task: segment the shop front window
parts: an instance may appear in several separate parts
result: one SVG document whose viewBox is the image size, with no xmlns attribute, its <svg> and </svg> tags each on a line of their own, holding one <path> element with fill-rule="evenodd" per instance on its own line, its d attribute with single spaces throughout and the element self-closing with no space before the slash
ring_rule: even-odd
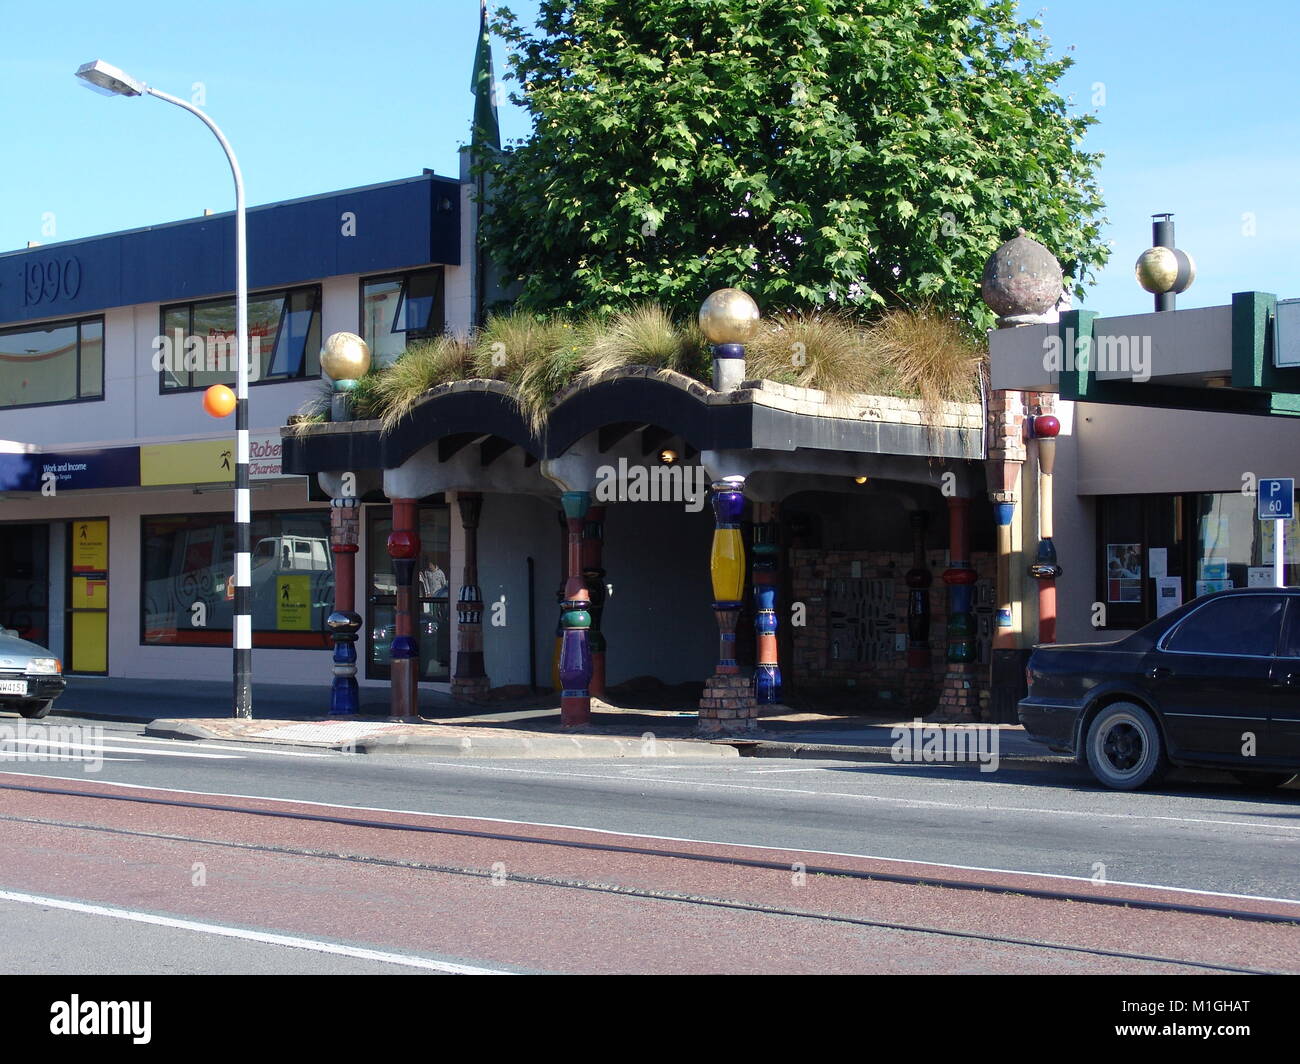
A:
<svg viewBox="0 0 1300 1064">
<path fill-rule="evenodd" d="M 1255 496 L 1237 492 L 1157 496 L 1108 496 L 1098 499 L 1098 601 L 1106 606 L 1105 628 L 1136 628 L 1171 611 L 1185 601 L 1221 590 L 1252 586 L 1273 586 L 1273 547 L 1276 522 L 1257 520 Z M 1300 559 L 1292 522 L 1285 522 L 1284 576 L 1287 586 L 1300 581 Z"/>
<path fill-rule="evenodd" d="M 230 646 L 234 611 L 234 524 L 228 515 L 200 515 L 145 516 L 142 523 L 142 643 L 151 645 Z M 326 635 L 325 620 L 334 607 L 334 579 L 329 510 L 254 515 L 252 522 L 251 594 L 254 647 L 320 649 L 333 645 Z"/>
<path fill-rule="evenodd" d="M 444 504 L 419 507 L 419 534 L 421 553 L 415 570 L 413 590 L 416 602 L 415 634 L 420 654 L 419 679 L 432 681 L 447 681 L 450 676 L 450 631 L 456 617 L 449 598 L 450 534 L 449 509 Z M 391 508 L 369 507 L 368 512 L 368 556 L 370 563 L 367 603 L 368 608 L 367 677 L 388 679 L 391 660 L 391 645 L 396 633 L 396 579 L 386 545 L 392 527 Z"/>
</svg>

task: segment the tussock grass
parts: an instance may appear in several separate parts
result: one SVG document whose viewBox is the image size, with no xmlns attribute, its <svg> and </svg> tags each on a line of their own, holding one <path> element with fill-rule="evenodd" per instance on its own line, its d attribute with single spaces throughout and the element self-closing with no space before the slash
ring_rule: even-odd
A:
<svg viewBox="0 0 1300 1064">
<path fill-rule="evenodd" d="M 384 432 L 391 432 L 430 389 L 458 379 L 487 378 L 511 384 L 519 408 L 533 432 L 541 433 L 554 396 L 574 382 L 589 383 L 613 368 L 636 365 L 670 369 L 710 384 L 712 351 L 693 319 L 678 324 L 657 304 L 643 304 L 615 314 L 544 318 L 518 311 L 494 315 L 469 339 L 446 336 L 414 344 L 389 366 L 367 374 L 351 394 L 357 419 L 380 418 Z M 856 395 L 887 395 L 922 399 L 923 408 L 934 420 L 943 401 L 969 401 L 979 398 L 978 374 L 985 355 L 981 342 L 957 319 L 925 307 L 892 310 L 868 322 L 837 309 L 769 313 L 747 348 L 747 376 L 821 390 L 834 402 L 844 402 Z M 306 424 L 324 418 L 330 402 L 327 381 L 325 390 L 299 411 Z"/>
<path fill-rule="evenodd" d="M 445 335 L 412 344 L 390 366 L 380 372 L 375 394 L 383 433 L 391 432 L 401 420 L 407 416 L 422 396 L 435 387 L 469 376 L 471 353 L 469 346 L 461 339 L 453 335 Z"/>
<path fill-rule="evenodd" d="M 901 393 L 920 397 L 925 410 L 935 416 L 944 401 L 971 401 L 979 399 L 979 372 L 986 355 L 983 347 L 960 320 L 928 308 L 914 310 L 890 310 L 874 323 L 867 334 L 867 355 L 885 370 Z"/>
<path fill-rule="evenodd" d="M 687 335 L 672 320 L 664 308 L 656 304 L 643 304 L 630 310 L 617 313 L 603 322 L 590 321 L 588 327 L 592 336 L 586 352 L 584 376 L 593 380 L 604 372 L 627 365 L 644 365 L 684 372 L 683 367 L 689 364 L 693 353 Z"/>
</svg>

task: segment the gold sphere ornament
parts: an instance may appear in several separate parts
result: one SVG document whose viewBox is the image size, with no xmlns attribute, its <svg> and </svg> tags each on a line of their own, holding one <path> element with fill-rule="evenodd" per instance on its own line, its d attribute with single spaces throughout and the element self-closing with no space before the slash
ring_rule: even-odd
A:
<svg viewBox="0 0 1300 1064">
<path fill-rule="evenodd" d="M 753 298 L 744 291 L 734 288 L 725 288 L 713 292 L 703 303 L 699 312 L 699 325 L 706 338 L 714 345 L 742 344 L 751 339 L 757 330 L 760 317 L 759 309 Z"/>
<path fill-rule="evenodd" d="M 1154 294 L 1181 293 L 1187 289 L 1195 279 L 1195 264 L 1191 256 L 1181 250 L 1164 247 L 1152 247 L 1142 253 L 1135 264 L 1136 279 L 1143 289 Z"/>
<path fill-rule="evenodd" d="M 321 370 L 334 381 L 357 380 L 367 373 L 371 365 L 371 355 L 368 345 L 360 336 L 350 332 L 337 332 L 330 335 L 325 342 L 320 355 Z"/>
</svg>

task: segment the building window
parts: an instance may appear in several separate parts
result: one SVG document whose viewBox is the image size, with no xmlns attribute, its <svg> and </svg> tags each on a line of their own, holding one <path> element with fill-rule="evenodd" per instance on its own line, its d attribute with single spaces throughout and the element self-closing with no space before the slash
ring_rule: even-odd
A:
<svg viewBox="0 0 1300 1064">
<path fill-rule="evenodd" d="M 1154 496 L 1105 496 L 1098 499 L 1098 601 L 1106 606 L 1105 628 L 1136 628 L 1163 615 L 1183 602 L 1226 588 L 1273 585 L 1272 563 L 1275 521 L 1257 521 L 1255 496 L 1236 492 Z M 1288 585 L 1300 580 L 1300 562 L 1292 523 L 1288 523 L 1284 546 L 1284 577 Z"/>
<path fill-rule="evenodd" d="M 142 519 L 142 645 L 230 646 L 234 608 L 234 525 L 229 515 L 202 514 L 151 516 Z M 322 510 L 254 515 L 252 523 L 251 608 L 255 647 L 321 649 L 331 645 L 323 623 L 334 607 L 334 572 L 329 540 L 330 514 Z"/>
<path fill-rule="evenodd" d="M 443 269 L 439 267 L 418 272 L 364 279 L 361 290 L 361 315 L 363 336 L 370 348 L 376 366 L 389 365 L 413 341 L 437 336 L 444 331 L 444 310 Z"/>
<path fill-rule="evenodd" d="M 161 328 L 154 346 L 153 360 L 160 373 L 160 391 L 172 391 L 205 388 L 218 383 L 234 385 L 236 373 L 236 302 L 232 296 L 213 300 L 164 306 L 161 311 Z M 252 294 L 247 303 L 251 383 L 319 377 L 321 289 L 317 286 Z"/>
<path fill-rule="evenodd" d="M 103 352 L 104 326 L 102 318 L 86 318 L 0 330 L 0 407 L 17 407 L 103 399 Z"/>
</svg>

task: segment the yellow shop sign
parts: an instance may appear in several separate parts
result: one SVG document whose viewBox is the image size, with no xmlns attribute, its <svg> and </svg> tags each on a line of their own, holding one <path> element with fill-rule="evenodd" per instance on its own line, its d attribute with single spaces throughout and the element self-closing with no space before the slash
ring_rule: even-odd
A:
<svg viewBox="0 0 1300 1064">
<path fill-rule="evenodd" d="M 234 440 L 216 439 L 164 444 L 140 445 L 140 482 L 142 486 L 156 486 L 211 483 L 232 483 L 234 479 L 235 459 Z"/>
</svg>

